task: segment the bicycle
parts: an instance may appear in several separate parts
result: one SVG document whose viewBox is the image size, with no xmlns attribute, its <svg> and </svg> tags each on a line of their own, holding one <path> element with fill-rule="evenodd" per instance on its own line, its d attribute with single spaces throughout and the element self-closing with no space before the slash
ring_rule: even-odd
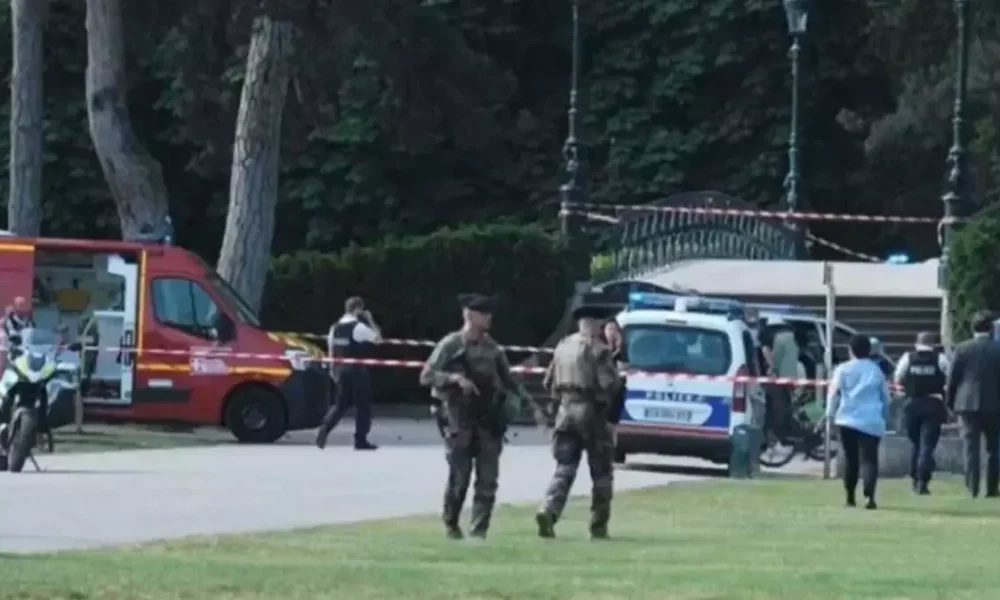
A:
<svg viewBox="0 0 1000 600">
<path fill-rule="evenodd" d="M 790 410 L 789 418 L 777 432 L 766 419 L 763 434 L 763 441 L 759 460 L 761 465 L 772 468 L 779 468 L 789 464 L 797 454 L 816 461 L 824 461 L 826 457 L 824 435 L 823 431 L 818 428 L 819 420 L 810 415 L 809 407 L 816 405 L 809 394 L 795 394 Z M 836 447 L 830 445 L 831 459 L 836 456 Z"/>
</svg>

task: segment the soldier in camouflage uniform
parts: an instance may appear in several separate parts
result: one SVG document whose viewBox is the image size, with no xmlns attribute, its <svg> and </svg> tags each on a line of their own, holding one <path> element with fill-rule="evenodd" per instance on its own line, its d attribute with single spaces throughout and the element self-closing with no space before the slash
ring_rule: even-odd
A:
<svg viewBox="0 0 1000 600">
<path fill-rule="evenodd" d="M 500 455 L 507 423 L 512 416 L 505 392 L 515 396 L 519 403 L 532 398 L 512 375 L 505 353 L 488 334 L 496 303 L 490 298 L 476 294 L 464 294 L 458 297 L 463 309 L 464 324 L 461 330 L 450 333 L 440 340 L 425 364 L 420 375 L 421 384 L 432 388 L 432 395 L 440 401 L 449 473 L 444 496 L 443 519 L 449 537 L 456 540 L 463 537 L 459 519 L 473 470 L 476 474 L 472 507 L 470 536 L 485 538 L 489 526 L 498 484 Z"/>
<path fill-rule="evenodd" d="M 593 484 L 590 527 L 591 538 L 602 539 L 607 537 L 613 491 L 613 463 L 614 439 L 610 413 L 623 384 L 610 349 L 601 339 L 601 319 L 607 316 L 601 307 L 583 306 L 574 311 L 573 317 L 578 321 L 579 331 L 562 340 L 556 348 L 543 383 L 558 404 L 552 439 L 553 454 L 557 464 L 555 472 L 547 491 L 544 505 L 536 516 L 539 536 L 547 538 L 554 537 L 554 527 L 564 508 L 578 469 L 582 455 L 585 451 Z"/>
</svg>

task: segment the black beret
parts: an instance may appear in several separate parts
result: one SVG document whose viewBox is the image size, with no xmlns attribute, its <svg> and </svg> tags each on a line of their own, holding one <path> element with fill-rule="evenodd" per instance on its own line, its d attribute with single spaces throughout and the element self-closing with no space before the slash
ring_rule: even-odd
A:
<svg viewBox="0 0 1000 600">
<path fill-rule="evenodd" d="M 613 312 L 605 307 L 597 305 L 590 305 L 584 304 L 574 309 L 572 313 L 572 319 L 577 320 L 586 318 L 602 320 L 609 318 Z"/>
<path fill-rule="evenodd" d="M 495 312 L 497 303 L 495 298 L 476 293 L 458 294 L 458 302 L 462 307 L 479 312 L 490 313 Z"/>
</svg>

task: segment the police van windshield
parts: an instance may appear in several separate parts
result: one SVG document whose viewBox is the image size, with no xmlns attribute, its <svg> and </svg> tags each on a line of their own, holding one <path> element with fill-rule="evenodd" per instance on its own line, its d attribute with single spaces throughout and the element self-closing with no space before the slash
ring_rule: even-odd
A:
<svg viewBox="0 0 1000 600">
<path fill-rule="evenodd" d="M 694 327 L 669 325 L 630 325 L 624 329 L 629 367 L 637 370 L 655 372 L 684 373 L 703 375 L 726 375 L 733 360 L 728 337 L 724 332 Z"/>
</svg>

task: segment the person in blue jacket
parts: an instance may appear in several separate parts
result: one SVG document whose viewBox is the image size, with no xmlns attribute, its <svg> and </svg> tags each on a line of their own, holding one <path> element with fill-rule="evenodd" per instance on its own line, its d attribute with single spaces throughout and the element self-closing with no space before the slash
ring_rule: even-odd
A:
<svg viewBox="0 0 1000 600">
<path fill-rule="evenodd" d="M 867 501 L 865 508 L 872 510 L 877 508 L 875 498 L 878 475 L 878 454 L 881 439 L 886 431 L 890 396 L 888 380 L 878 365 L 871 359 L 871 341 L 868 336 L 856 335 L 850 341 L 850 360 L 837 366 L 832 374 L 828 388 L 826 419 L 832 419 L 839 432 L 845 464 L 843 479 L 847 506 L 856 506 L 855 494 L 860 475 L 863 486 L 863 493 Z"/>
</svg>

